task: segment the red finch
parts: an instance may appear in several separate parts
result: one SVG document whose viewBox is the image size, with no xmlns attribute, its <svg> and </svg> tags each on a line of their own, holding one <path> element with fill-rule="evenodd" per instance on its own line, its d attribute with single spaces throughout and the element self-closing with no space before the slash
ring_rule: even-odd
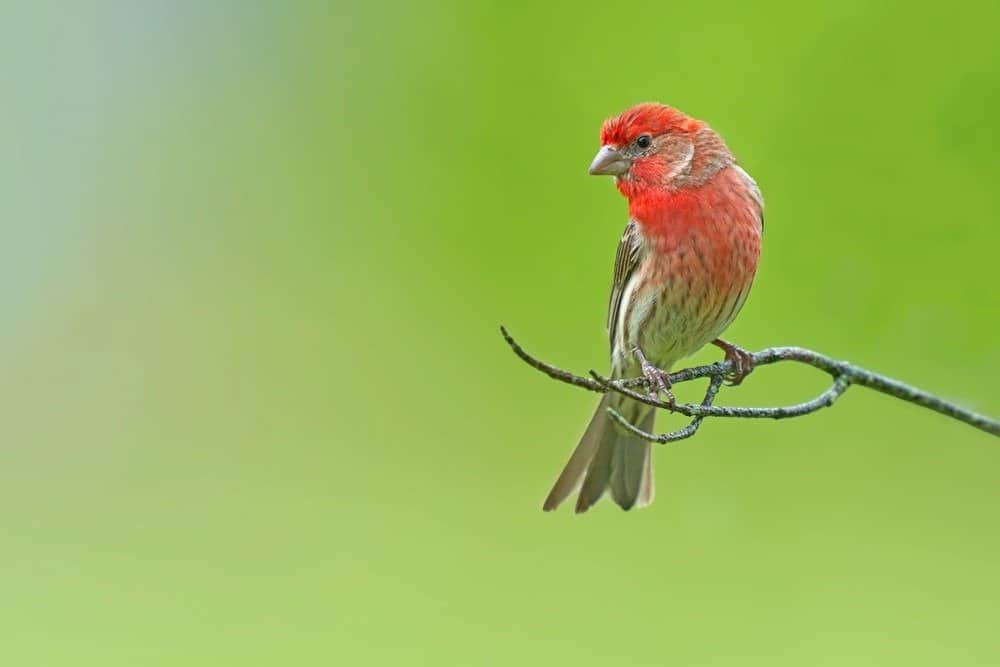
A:
<svg viewBox="0 0 1000 667">
<path fill-rule="evenodd" d="M 763 199 L 755 182 L 737 163 L 720 136 L 704 123 L 663 104 L 639 104 L 604 122 L 601 132 L 601 147 L 589 168 L 590 175 L 615 175 L 617 188 L 628 200 L 629 220 L 617 249 L 607 318 L 613 378 L 631 378 L 641 373 L 672 400 L 666 374 L 676 362 L 713 341 L 739 367 L 735 383 L 750 370 L 746 351 L 717 338 L 734 319 L 748 296 L 758 262 L 763 225 Z M 632 423 L 647 432 L 653 430 L 654 408 L 613 392 L 605 395 L 579 443 L 545 501 L 544 510 L 552 510 L 579 489 L 576 512 L 586 511 L 609 487 L 614 501 L 624 509 L 650 504 L 654 496 L 650 444 L 611 421 L 606 409 L 611 406 Z"/>
</svg>

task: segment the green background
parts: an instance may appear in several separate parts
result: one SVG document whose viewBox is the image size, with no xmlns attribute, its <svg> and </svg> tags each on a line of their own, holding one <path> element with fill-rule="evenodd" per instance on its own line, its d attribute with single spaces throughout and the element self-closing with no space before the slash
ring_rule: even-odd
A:
<svg viewBox="0 0 1000 667">
<path fill-rule="evenodd" d="M 656 449 L 657 502 L 627 515 L 606 501 L 584 516 L 541 513 L 541 501 L 589 417 L 596 397 L 538 376 L 511 355 L 496 330 L 502 322 L 533 352 L 575 370 L 606 369 L 605 310 L 613 253 L 627 210 L 609 180 L 586 176 L 602 120 L 636 101 L 663 100 L 713 124 L 761 185 L 768 205 L 764 254 L 754 293 L 728 336 L 749 348 L 796 343 L 871 367 L 991 414 L 1000 413 L 997 278 L 1000 75 L 997 3 L 841 2 L 827 4 L 442 2 L 385 5 L 206 3 L 7 4 L 0 27 L 0 401 L 0 662 L 11 665 L 563 665 L 982 665 L 999 663 L 1000 441 L 944 417 L 856 388 L 831 410 L 789 422 L 708 422 L 696 439 Z M 778 365 L 722 396 L 727 403 L 770 404 L 801 400 L 824 386 L 820 374 Z"/>
</svg>

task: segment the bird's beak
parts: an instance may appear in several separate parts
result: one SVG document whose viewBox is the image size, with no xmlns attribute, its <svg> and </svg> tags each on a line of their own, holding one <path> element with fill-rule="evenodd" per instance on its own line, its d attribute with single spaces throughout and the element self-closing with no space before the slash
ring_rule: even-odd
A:
<svg viewBox="0 0 1000 667">
<path fill-rule="evenodd" d="M 630 161 L 622 155 L 615 146 L 605 145 L 599 150 L 591 164 L 588 171 L 590 175 L 612 175 L 619 176 L 627 172 L 631 165 Z"/>
</svg>

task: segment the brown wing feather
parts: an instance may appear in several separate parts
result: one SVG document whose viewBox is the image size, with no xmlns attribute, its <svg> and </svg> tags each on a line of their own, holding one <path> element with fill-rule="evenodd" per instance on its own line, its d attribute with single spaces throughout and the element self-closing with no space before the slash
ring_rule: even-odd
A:
<svg viewBox="0 0 1000 667">
<path fill-rule="evenodd" d="M 619 310 L 624 290 L 632 274 L 641 261 L 643 254 L 643 241 L 637 223 L 630 219 L 623 233 L 617 249 L 607 317 L 607 327 L 611 345 L 614 345 Z"/>
</svg>

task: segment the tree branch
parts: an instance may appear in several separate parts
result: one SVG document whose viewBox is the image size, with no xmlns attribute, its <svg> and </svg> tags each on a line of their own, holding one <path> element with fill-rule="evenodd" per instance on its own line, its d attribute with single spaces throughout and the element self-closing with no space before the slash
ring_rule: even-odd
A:
<svg viewBox="0 0 1000 667">
<path fill-rule="evenodd" d="M 803 416 L 830 406 L 853 385 L 863 386 L 934 411 L 965 423 L 995 436 L 1000 436 L 1000 421 L 979 414 L 924 391 L 844 361 L 838 361 L 814 351 L 797 347 L 777 347 L 767 348 L 751 355 L 754 367 L 789 361 L 801 363 L 827 373 L 832 379 L 831 386 L 811 400 L 792 405 L 771 407 L 734 407 L 713 405 L 727 374 L 734 370 L 732 361 L 725 361 L 679 370 L 668 375 L 671 386 L 709 376 L 710 382 L 704 398 L 700 404 L 659 401 L 654 388 L 642 377 L 627 379 L 608 379 L 591 370 L 589 377 L 579 376 L 544 362 L 528 354 L 513 338 L 502 325 L 501 333 L 514 352 L 529 365 L 554 379 L 599 393 L 614 391 L 649 405 L 694 418 L 685 428 L 658 435 L 642 431 L 613 409 L 609 407 L 610 418 L 637 435 L 653 442 L 666 443 L 694 436 L 705 417 L 758 418 L 780 419 Z"/>
</svg>

